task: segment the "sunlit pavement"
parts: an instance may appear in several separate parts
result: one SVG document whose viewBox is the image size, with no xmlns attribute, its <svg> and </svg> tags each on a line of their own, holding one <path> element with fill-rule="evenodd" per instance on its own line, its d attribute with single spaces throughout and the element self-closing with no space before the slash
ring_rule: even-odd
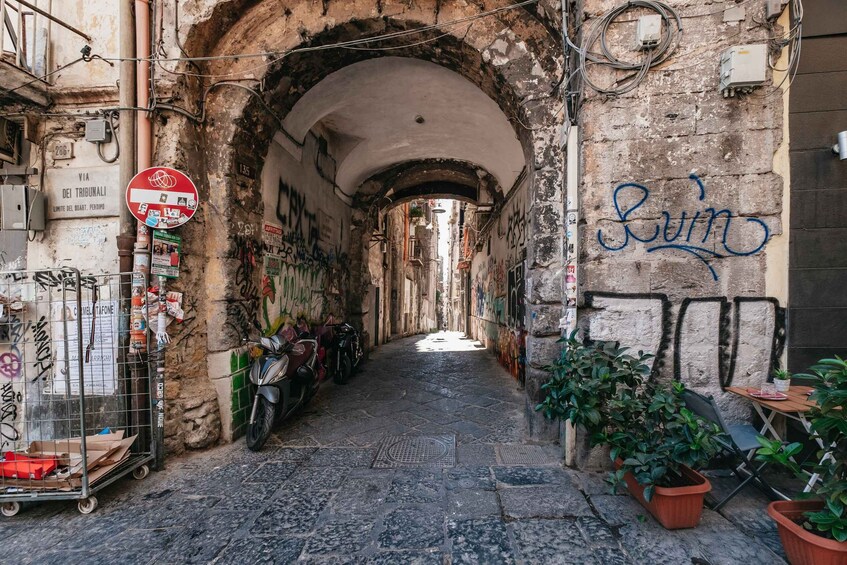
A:
<svg viewBox="0 0 847 565">
<path fill-rule="evenodd" d="M 561 467 L 558 445 L 532 445 L 524 441 L 523 392 L 489 352 L 455 332 L 404 338 L 381 347 L 347 386 L 327 385 L 304 411 L 280 427 L 261 453 L 250 453 L 242 441 L 205 452 L 168 460 L 167 469 L 140 482 L 124 481 L 102 493 L 100 508 L 90 516 L 79 515 L 71 502 L 28 505 L 17 517 L 0 522 L 1 563 L 323 563 L 669 563 L 783 563 L 778 538 L 764 511 L 766 501 L 753 492 L 744 493 L 727 506 L 723 516 L 706 510 L 699 528 L 669 533 L 652 520 L 630 496 L 610 494 L 601 474 L 575 472 Z M 405 466 L 381 469 L 375 461 L 380 450 L 390 462 Z M 427 466 L 408 462 L 421 454 L 429 457 Z M 397 435 L 416 439 L 411 443 L 391 443 Z"/>
</svg>

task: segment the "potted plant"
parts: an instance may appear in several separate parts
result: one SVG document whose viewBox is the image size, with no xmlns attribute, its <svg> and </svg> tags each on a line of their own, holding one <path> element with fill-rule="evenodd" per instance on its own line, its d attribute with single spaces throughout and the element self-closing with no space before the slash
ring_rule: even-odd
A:
<svg viewBox="0 0 847 565">
<path fill-rule="evenodd" d="M 791 374 L 787 370 L 781 369 L 777 369 L 773 371 L 774 384 L 777 392 L 785 393 L 788 392 L 791 382 Z"/>
<path fill-rule="evenodd" d="M 833 359 L 823 359 L 810 369 L 810 374 L 797 375 L 813 379 L 816 388 L 810 398 L 818 404 L 808 415 L 814 439 L 819 439 L 826 448 L 820 451 L 807 470 L 820 476 L 813 486 L 814 499 L 771 502 L 767 512 L 777 523 L 779 534 L 789 561 L 794 565 L 842 565 L 847 563 L 847 362 L 839 357 Z M 758 460 L 780 463 L 805 480 L 809 477 L 793 459 L 803 449 L 800 443 L 785 445 L 778 441 L 759 437 L 762 446 L 757 455 Z"/>
<path fill-rule="evenodd" d="M 626 349 L 610 342 L 579 343 L 573 333 L 566 341 L 566 347 L 557 364 L 552 367 L 552 377 L 542 388 L 548 394 L 537 407 L 548 417 L 568 419 L 587 432 L 592 447 L 607 445 L 616 468 L 608 480 L 614 487 L 624 481 L 632 494 L 667 529 L 694 527 L 699 523 L 705 494 L 711 490 L 710 482 L 693 469 L 707 463 L 719 450 L 715 440 L 719 431 L 686 409 L 681 398 L 682 385 L 676 382 L 670 387 L 647 382 L 650 369 L 646 362 L 651 356 L 639 352 L 637 356 L 627 354 Z"/>
</svg>

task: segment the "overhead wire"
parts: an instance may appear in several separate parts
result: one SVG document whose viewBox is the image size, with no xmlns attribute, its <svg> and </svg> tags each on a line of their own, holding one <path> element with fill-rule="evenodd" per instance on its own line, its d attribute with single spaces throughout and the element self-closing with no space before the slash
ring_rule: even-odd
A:
<svg viewBox="0 0 847 565">
<path fill-rule="evenodd" d="M 680 44 L 683 28 L 680 14 L 670 6 L 657 0 L 631 0 L 614 8 L 595 21 L 587 34 L 582 48 L 579 53 L 579 63 L 584 84 L 598 93 L 610 96 L 617 96 L 635 89 L 643 80 L 649 70 L 667 60 L 675 51 Z M 644 8 L 656 12 L 662 19 L 662 35 L 657 45 L 645 47 L 640 60 L 635 62 L 620 60 L 608 47 L 607 35 L 610 27 L 623 14 L 635 8 Z M 614 82 L 619 86 L 600 86 L 587 74 L 588 61 L 618 71 L 630 71 L 634 73 Z M 590 50 L 599 41 L 600 53 L 595 53 Z M 676 23 L 676 30 L 671 24 Z"/>
</svg>

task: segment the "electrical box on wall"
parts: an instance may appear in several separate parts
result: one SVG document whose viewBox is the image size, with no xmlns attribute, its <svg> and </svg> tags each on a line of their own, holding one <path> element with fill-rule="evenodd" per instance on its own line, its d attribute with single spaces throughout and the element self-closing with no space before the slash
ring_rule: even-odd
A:
<svg viewBox="0 0 847 565">
<path fill-rule="evenodd" d="M 724 51 L 721 57 L 720 84 L 719 89 L 725 96 L 734 96 L 736 92 L 750 92 L 753 87 L 762 85 L 766 81 L 768 52 L 765 43 L 734 46 Z"/>
<path fill-rule="evenodd" d="M 636 49 L 647 49 L 658 45 L 662 36 L 661 32 L 662 20 L 661 16 L 657 14 L 640 16 L 637 21 L 636 38 Z"/>
<path fill-rule="evenodd" d="M 94 143 L 109 143 L 111 140 L 111 130 L 106 119 L 93 119 L 85 122 L 85 140 Z"/>
<path fill-rule="evenodd" d="M 46 223 L 46 210 L 44 193 L 33 188 L 21 185 L 1 185 L 0 190 L 0 229 L 7 230 L 25 230 L 44 231 Z"/>
</svg>

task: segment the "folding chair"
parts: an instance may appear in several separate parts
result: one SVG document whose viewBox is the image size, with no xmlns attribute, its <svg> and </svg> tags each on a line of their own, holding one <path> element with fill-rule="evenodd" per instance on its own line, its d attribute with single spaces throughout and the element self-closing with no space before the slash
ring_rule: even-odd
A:
<svg viewBox="0 0 847 565">
<path fill-rule="evenodd" d="M 741 491 L 745 487 L 753 481 L 768 496 L 773 500 L 788 498 L 771 487 L 761 474 L 761 470 L 768 464 L 766 462 L 756 466 L 753 459 L 755 452 L 761 447 L 756 438 L 760 433 L 750 424 L 726 425 L 712 396 L 707 397 L 687 388 L 682 394 L 686 407 L 699 417 L 716 424 L 725 435 L 726 439 L 718 438 L 717 442 L 727 455 L 734 457 L 731 469 L 732 473 L 737 477 L 740 483 L 735 489 L 724 498 L 715 504 L 709 507 L 716 512 Z"/>
</svg>

